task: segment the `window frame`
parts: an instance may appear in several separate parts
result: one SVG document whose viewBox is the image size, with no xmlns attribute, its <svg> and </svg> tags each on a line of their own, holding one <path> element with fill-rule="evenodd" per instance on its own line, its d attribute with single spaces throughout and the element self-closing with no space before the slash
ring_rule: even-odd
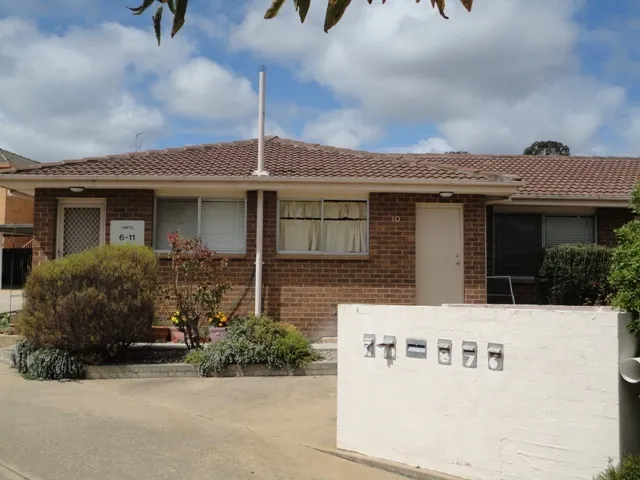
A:
<svg viewBox="0 0 640 480">
<path fill-rule="evenodd" d="M 106 244 L 106 229 L 107 221 L 106 217 L 107 203 L 107 199 L 99 197 L 62 197 L 57 199 L 58 203 L 57 208 L 56 235 L 55 250 L 55 259 L 63 258 L 64 228 L 64 212 L 65 208 L 100 208 L 100 241 L 99 245 L 102 246 Z"/>
<path fill-rule="evenodd" d="M 598 217 L 597 213 L 589 214 L 561 213 L 543 213 L 519 211 L 510 212 L 508 211 L 502 211 L 496 212 L 494 211 L 492 215 L 492 223 L 493 237 L 492 248 L 493 254 L 492 263 L 494 275 L 509 276 L 514 280 L 518 280 L 528 282 L 534 281 L 537 276 L 521 275 L 508 275 L 499 273 L 497 269 L 498 263 L 497 239 L 496 228 L 496 217 L 502 215 L 509 215 L 513 216 L 518 215 L 534 215 L 540 218 L 541 230 L 541 249 L 546 248 L 546 217 L 565 217 L 569 218 L 584 217 L 593 218 L 593 244 L 598 245 Z"/>
<path fill-rule="evenodd" d="M 214 197 L 172 196 L 154 196 L 153 226 L 153 249 L 155 253 L 164 254 L 169 254 L 172 249 L 158 249 L 156 243 L 157 223 L 157 206 L 158 200 L 197 200 L 197 215 L 196 236 L 200 238 L 201 234 L 202 218 L 202 213 L 201 211 L 203 202 L 243 202 L 244 206 L 244 250 L 235 252 L 220 252 L 220 256 L 237 255 L 246 255 L 247 249 L 247 197 L 239 198 L 218 198 Z"/>
<path fill-rule="evenodd" d="M 276 216 L 276 252 L 278 255 L 295 256 L 309 256 L 318 257 L 329 256 L 333 257 L 337 256 L 354 257 L 368 257 L 370 250 L 370 208 L 369 199 L 360 199 L 318 198 L 301 198 L 297 197 L 291 198 L 281 198 L 279 197 L 277 201 Z M 322 250 L 316 251 L 302 251 L 280 250 L 280 220 L 281 202 L 320 202 L 321 206 L 320 213 L 320 241 L 322 244 L 324 237 L 324 201 L 331 202 L 365 202 L 366 206 L 366 229 L 367 233 L 366 244 L 366 250 L 363 252 L 327 252 Z"/>
</svg>

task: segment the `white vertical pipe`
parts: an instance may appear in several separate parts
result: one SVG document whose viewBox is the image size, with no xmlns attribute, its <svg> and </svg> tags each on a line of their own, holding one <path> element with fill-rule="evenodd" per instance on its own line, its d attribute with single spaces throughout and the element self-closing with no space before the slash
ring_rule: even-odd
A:
<svg viewBox="0 0 640 480">
<path fill-rule="evenodd" d="M 263 262 L 263 228 L 264 206 L 264 192 L 258 189 L 257 194 L 256 225 L 256 244 L 255 267 L 255 297 L 254 314 L 259 317 L 262 313 L 262 284 Z M 264 144 L 265 122 L 265 86 L 266 68 L 261 66 L 259 76 L 259 108 L 258 131 L 258 161 L 257 170 L 253 173 L 259 176 L 263 176 L 267 174 L 264 169 Z"/>
<path fill-rule="evenodd" d="M 264 198 L 263 190 L 258 190 L 257 195 L 256 230 L 256 241 L 255 274 L 255 303 L 254 312 L 256 316 L 260 316 L 262 313 L 262 288 L 263 246 L 263 220 L 264 208 L 263 204 Z"/>
</svg>

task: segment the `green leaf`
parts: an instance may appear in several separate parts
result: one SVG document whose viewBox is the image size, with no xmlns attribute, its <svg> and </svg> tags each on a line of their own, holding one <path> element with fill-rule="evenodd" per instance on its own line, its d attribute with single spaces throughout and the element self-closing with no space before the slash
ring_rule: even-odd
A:
<svg viewBox="0 0 640 480">
<path fill-rule="evenodd" d="M 159 46 L 161 42 L 161 24 L 163 11 L 163 7 L 161 4 L 153 16 L 153 22 L 155 34 L 158 42 Z"/>
<path fill-rule="evenodd" d="M 266 12 L 264 18 L 267 19 L 271 19 L 275 17 L 278 13 L 285 1 L 286 0 L 273 0 L 272 4 L 271 5 Z"/>
<path fill-rule="evenodd" d="M 324 28 L 325 33 L 327 32 L 340 21 L 344 13 L 351 2 L 351 0 L 329 0 L 328 3 L 325 17 Z"/>
<path fill-rule="evenodd" d="M 185 17 L 187 9 L 188 4 L 188 0 L 177 0 L 176 6 L 176 10 L 174 16 L 174 20 L 171 35 L 172 39 L 174 37 L 185 23 Z"/>
<path fill-rule="evenodd" d="M 150 6 L 154 3 L 154 0 L 144 0 L 142 5 L 138 7 L 126 7 L 133 12 L 133 15 L 140 15 Z"/>
<path fill-rule="evenodd" d="M 175 16 L 176 12 L 176 9 L 175 0 L 167 0 L 166 3 L 167 3 L 172 14 Z"/>
<path fill-rule="evenodd" d="M 310 7 L 310 1 L 312 0 L 294 0 L 294 3 L 296 11 L 298 11 L 301 22 L 302 24 L 305 21 L 308 11 Z"/>
</svg>

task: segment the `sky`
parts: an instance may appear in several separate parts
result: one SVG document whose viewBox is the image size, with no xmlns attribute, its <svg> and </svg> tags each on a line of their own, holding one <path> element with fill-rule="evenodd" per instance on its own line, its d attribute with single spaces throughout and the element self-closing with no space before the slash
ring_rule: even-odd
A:
<svg viewBox="0 0 640 480">
<path fill-rule="evenodd" d="M 133 16 L 126 6 L 136 6 L 142 0 L 0 0 L 0 147 L 44 162 L 134 151 L 136 133 L 142 150 L 253 138 L 257 136 L 258 74 L 261 64 L 267 67 L 266 134 L 353 149 L 415 153 L 463 150 L 472 153 L 517 154 L 535 140 L 558 140 L 568 145 L 574 154 L 640 156 L 640 3 L 636 0 L 477 0 L 470 14 L 455 0 L 447 2 L 448 21 L 441 18 L 428 0 L 416 4 L 415 0 L 353 1 L 340 23 L 327 34 L 322 28 L 326 0 L 313 0 L 307 21 L 301 26 L 291 0 L 287 0 L 277 18 L 267 21 L 262 17 L 272 0 L 190 0 L 186 24 L 175 38 L 169 38 L 171 16 L 166 8 L 162 46 L 155 42 L 151 20 L 154 7 L 141 16 Z"/>
</svg>

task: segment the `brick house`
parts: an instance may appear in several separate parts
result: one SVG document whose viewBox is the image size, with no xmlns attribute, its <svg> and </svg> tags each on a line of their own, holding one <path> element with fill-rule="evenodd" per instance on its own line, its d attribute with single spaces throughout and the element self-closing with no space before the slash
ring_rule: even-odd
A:
<svg viewBox="0 0 640 480">
<path fill-rule="evenodd" d="M 589 221 L 572 219 L 593 216 L 594 239 L 612 238 L 610 231 L 627 217 L 625 206 L 635 179 L 640 179 L 640 162 L 625 160 L 627 180 L 619 173 L 616 194 L 591 204 L 589 194 L 583 195 L 584 205 L 575 199 L 564 201 L 561 192 L 553 199 L 518 205 L 532 196 L 526 174 L 499 168 L 515 157 L 484 157 L 464 155 L 381 154 L 355 151 L 268 137 L 265 144 L 265 166 L 269 176 L 254 176 L 258 146 L 256 140 L 178 148 L 47 164 L 3 174 L 4 186 L 35 196 L 34 264 L 110 241 L 119 221 L 139 222 L 138 240 L 157 251 L 164 276 L 168 271 L 166 234 L 179 229 L 186 235 L 199 235 L 213 249 L 230 259 L 229 276 L 233 288 L 227 295 L 227 307 L 236 312 L 253 311 L 258 191 L 264 195 L 262 305 L 263 311 L 299 327 L 310 339 L 335 335 L 337 303 L 427 304 L 458 303 L 487 303 L 487 273 L 493 274 L 495 259 L 495 220 L 503 209 L 537 208 L 541 223 L 548 208 L 559 208 L 558 219 L 571 212 L 568 228 Z M 532 163 L 547 159 L 526 156 L 523 161 Z M 472 161 L 497 163 L 473 165 Z M 571 159 L 589 163 L 595 159 Z"/>
<path fill-rule="evenodd" d="M 24 282 L 25 275 L 31 263 L 31 252 L 30 243 L 32 236 L 34 208 L 33 196 L 10 190 L 0 187 L 0 240 L 2 247 L 0 251 L 0 288 L 16 287 L 20 288 Z M 0 171 L 12 171 L 16 169 L 31 168 L 40 164 L 35 161 L 6 150 L 0 149 Z"/>
</svg>

